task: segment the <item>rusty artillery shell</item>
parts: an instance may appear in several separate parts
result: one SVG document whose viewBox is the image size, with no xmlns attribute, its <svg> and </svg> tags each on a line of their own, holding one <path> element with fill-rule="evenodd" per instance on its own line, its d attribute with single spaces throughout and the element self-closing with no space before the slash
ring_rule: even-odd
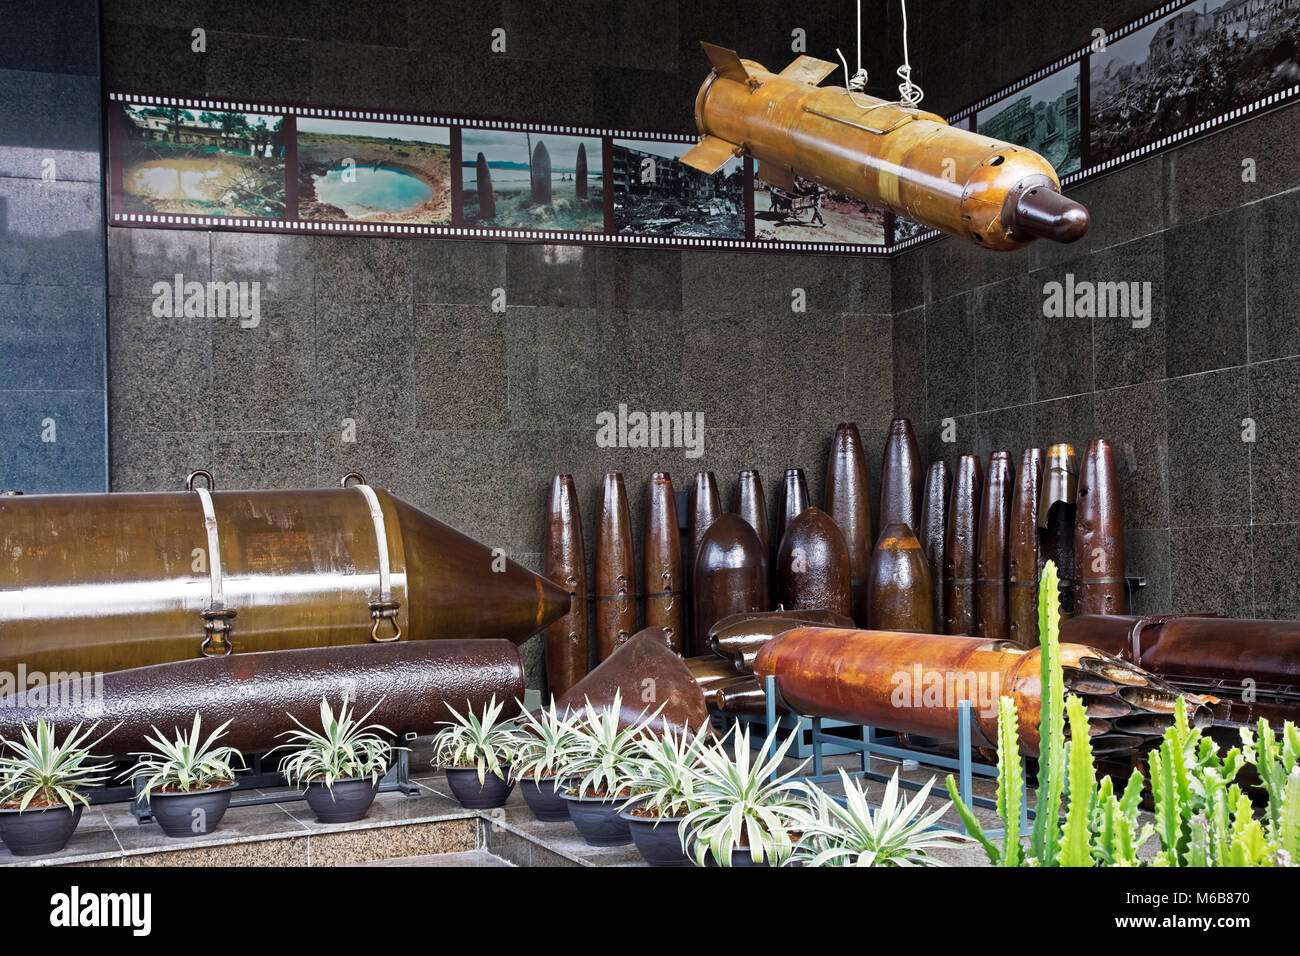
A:
<svg viewBox="0 0 1300 956">
<path fill-rule="evenodd" d="M 1109 440 L 1090 440 L 1085 447 L 1078 486 L 1073 547 L 1075 559 L 1075 575 L 1074 614 L 1128 614 L 1129 610 L 1119 485 L 1113 448 Z"/>
<path fill-rule="evenodd" d="M 730 615 L 715 622 L 708 635 L 708 648 L 728 661 L 733 670 L 749 673 L 755 656 L 765 643 L 786 630 L 801 626 L 854 627 L 852 619 L 832 611 L 810 609 L 769 611 L 757 614 L 746 613 Z"/>
<path fill-rule="evenodd" d="M 959 462 L 951 497 L 945 541 L 945 633 L 955 635 L 976 635 L 978 620 L 976 590 L 977 562 L 976 552 L 980 511 L 983 492 L 983 469 L 979 456 L 962 456 Z"/>
<path fill-rule="evenodd" d="M 635 634 L 555 703 L 561 713 L 580 711 L 588 701 L 597 708 L 610 708 L 616 693 L 620 696 L 620 724 L 626 727 L 663 706 L 650 726 L 658 732 L 669 728 L 675 733 L 696 732 L 708 721 L 708 710 L 702 689 L 687 663 L 672 650 L 669 637 L 662 628 L 648 627 Z"/>
<path fill-rule="evenodd" d="M 710 526 L 722 513 L 716 479 L 713 472 L 699 472 L 696 476 L 690 497 L 690 512 L 688 516 L 688 534 L 689 550 L 687 556 L 686 570 L 688 575 L 692 574 L 701 539 Z"/>
<path fill-rule="evenodd" d="M 1016 477 L 1015 491 L 1012 499 L 1008 551 L 1008 595 L 1009 639 L 1022 647 L 1028 648 L 1039 645 L 1038 622 L 1038 592 L 1040 573 L 1039 542 L 1037 526 L 1037 515 L 1042 483 L 1043 451 L 1037 448 L 1028 448 L 1023 451 Z"/>
<path fill-rule="evenodd" d="M 707 699 L 717 687 L 742 679 L 729 660 L 712 653 L 708 653 L 701 656 L 686 658 L 685 663 Z"/>
<path fill-rule="evenodd" d="M 1010 696 L 1018 710 L 1021 753 L 1037 756 L 1040 700 L 1040 650 L 1025 651 L 980 638 L 839 629 L 799 628 L 785 632 L 765 645 L 755 660 L 754 673 L 761 686 L 767 676 L 775 677 L 781 702 L 796 713 L 954 740 L 958 729 L 958 702 L 967 698 L 974 706 L 973 736 L 977 746 L 992 747 L 996 741 L 998 698 Z M 1062 657 L 1100 670 L 1119 663 L 1096 648 L 1062 644 Z M 1135 707 L 1124 720 L 1138 713 L 1149 715 L 1143 727 L 1171 726 L 1174 715 L 1153 709 L 1139 709 Z M 1132 673 L 1156 695 L 1167 698 L 1174 690 L 1153 676 L 1132 668 Z M 1203 726 L 1209 714 L 1203 698 L 1187 701 L 1190 722 Z M 1103 726 L 1099 739 L 1116 744 L 1115 752 L 1123 752 L 1126 738 Z M 1064 690 L 1073 692 L 1067 675 Z"/>
<path fill-rule="evenodd" d="M 919 542 L 909 528 L 901 522 L 894 522 L 884 528 L 873 552 L 868 579 L 868 609 L 872 629 L 928 633 L 934 631 L 932 590 L 927 563 Z"/>
<path fill-rule="evenodd" d="M 1008 563 L 1008 550 L 1012 496 L 1014 492 L 1014 474 L 1009 452 L 993 452 L 990 458 L 985 484 L 976 544 L 977 562 L 977 635 L 994 640 L 1009 640 Z"/>
<path fill-rule="evenodd" d="M 595 565 L 595 618 L 594 627 L 597 662 L 602 661 L 636 632 L 637 610 L 634 588 L 635 576 L 632 532 L 627 499 L 622 475 L 616 472 L 605 475 L 600 518 L 598 522 L 594 561 Z"/>
<path fill-rule="evenodd" d="M 121 670 L 103 674 L 99 693 L 81 693 L 82 687 L 43 686 L 37 699 L 35 690 L 0 700 L 0 734 L 14 740 L 23 726 L 42 716 L 53 723 L 60 737 L 74 725 L 99 722 L 102 730 L 121 724 L 94 752 L 119 757 L 150 747 L 145 738 L 155 726 L 170 739 L 174 728 L 189 728 L 198 710 L 207 729 L 232 721 L 221 743 L 245 752 L 267 751 L 282 741 L 276 737 L 292 724 L 289 714 L 311 727 L 319 725 L 320 700 L 325 696 L 337 711 L 346 687 L 360 715 L 377 704 L 371 719 L 400 734 L 434 732 L 440 722 L 452 720 L 448 705 L 459 712 L 481 711 L 493 696 L 504 705 L 507 718 L 519 713 L 516 703 L 524 694 L 524 672 L 517 648 L 510 641 L 448 639 L 243 653 Z"/>
<path fill-rule="evenodd" d="M 1040 545 L 1040 566 L 1050 559 L 1056 564 L 1059 578 L 1060 611 L 1063 617 L 1074 613 L 1075 562 L 1074 557 L 1074 528 L 1077 500 L 1077 465 L 1073 447 L 1066 442 L 1050 445 L 1044 470 L 1038 518 Z"/>
<path fill-rule="evenodd" d="M 882 530 L 892 523 L 899 522 L 911 529 L 919 528 L 923 490 L 924 472 L 912 424 L 909 419 L 895 419 L 890 426 L 882 461 L 879 525 Z"/>
<path fill-rule="evenodd" d="M 546 577 L 567 590 L 572 598 L 569 612 L 547 628 L 545 641 L 547 687 L 552 695 L 561 695 L 587 672 L 589 649 L 589 611 L 587 601 L 587 569 L 577 494 L 572 475 L 558 475 L 553 478 L 550 498 L 544 572 Z"/>
<path fill-rule="evenodd" d="M 790 522 L 807 508 L 810 504 L 807 482 L 802 468 L 786 469 L 783 481 L 778 510 L 778 521 L 775 542 L 778 546 Z"/>
<path fill-rule="evenodd" d="M 729 714 L 742 714 L 752 716 L 765 716 L 767 700 L 762 684 L 751 678 L 743 678 L 715 689 L 712 693 L 711 708 Z M 786 708 L 778 706 L 778 712 L 784 712 Z"/>
<path fill-rule="evenodd" d="M 810 506 L 791 520 L 781 541 L 777 557 L 777 577 L 785 605 L 792 609 L 817 608 L 848 616 L 852 613 L 852 600 L 849 552 L 839 528 L 826 512 Z"/>
<path fill-rule="evenodd" d="M 867 592 L 867 574 L 874 538 L 872 533 L 869 486 L 862 441 L 856 423 L 839 423 L 832 441 L 826 471 L 824 497 L 827 511 L 841 532 L 849 552 L 852 599 L 852 616 L 861 626 L 866 624 Z"/>
<path fill-rule="evenodd" d="M 744 470 L 739 473 L 734 495 L 732 511 L 742 517 L 754 528 L 765 551 L 770 553 L 772 546 L 766 500 L 759 471 L 753 470 Z"/>
<path fill-rule="evenodd" d="M 657 472 L 652 475 L 648 489 L 648 503 L 645 517 L 644 554 L 642 565 L 646 627 L 662 627 L 668 634 L 672 645 L 679 654 L 685 650 L 686 629 L 685 620 L 686 592 L 679 526 L 674 492 L 670 475 L 666 472 Z"/>
<path fill-rule="evenodd" d="M 945 619 L 944 595 L 946 586 L 945 582 L 947 514 L 951 482 L 947 461 L 939 460 L 932 463 L 927 471 L 918 537 L 929 570 L 936 628 L 940 626 Z"/>
<path fill-rule="evenodd" d="M 694 652 L 705 652 L 704 639 L 714 622 L 728 615 L 746 612 L 765 611 L 769 609 L 768 560 L 754 529 L 740 516 L 728 513 L 721 516 L 711 525 L 702 539 L 692 578 L 694 605 Z"/>
<path fill-rule="evenodd" d="M 224 491 L 201 488 L 181 492 L 6 496 L 0 499 L 0 524 L 5 542 L 0 568 L 0 673 L 12 673 L 19 663 L 45 673 L 113 671 L 221 654 L 387 642 L 454 638 L 505 638 L 522 643 L 571 610 L 568 591 L 471 539 L 383 489 L 366 485 L 307 490 Z"/>
</svg>

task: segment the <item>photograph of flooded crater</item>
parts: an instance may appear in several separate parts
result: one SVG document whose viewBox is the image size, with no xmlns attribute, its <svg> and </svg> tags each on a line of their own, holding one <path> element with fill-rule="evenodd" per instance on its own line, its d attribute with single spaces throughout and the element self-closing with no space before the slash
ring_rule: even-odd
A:
<svg viewBox="0 0 1300 956">
<path fill-rule="evenodd" d="M 132 212 L 238 217 L 281 218 L 285 216 L 286 169 L 283 116 L 230 112 L 212 112 L 174 107 L 125 103 L 121 113 L 122 189 L 125 208 Z"/>
<path fill-rule="evenodd" d="M 449 224 L 451 220 L 450 127 L 309 118 L 300 117 L 297 126 L 298 183 L 299 187 L 298 218 L 306 220 L 356 221 L 419 224 Z"/>
<path fill-rule="evenodd" d="M 481 228 L 521 228 L 577 232 L 604 232 L 604 186 L 602 142 L 599 138 L 507 131 L 466 129 L 462 131 L 462 172 L 464 225 Z"/>
<path fill-rule="evenodd" d="M 620 234 L 723 238 L 744 238 L 744 171 L 739 159 L 731 159 L 713 174 L 706 173 L 683 164 L 679 158 L 695 144 L 615 139 L 612 143 L 612 168 L 615 230 Z"/>
</svg>

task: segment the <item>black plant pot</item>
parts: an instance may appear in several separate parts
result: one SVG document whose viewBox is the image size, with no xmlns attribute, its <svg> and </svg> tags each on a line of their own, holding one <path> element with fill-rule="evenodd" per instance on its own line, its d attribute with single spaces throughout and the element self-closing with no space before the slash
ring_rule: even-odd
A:
<svg viewBox="0 0 1300 956">
<path fill-rule="evenodd" d="M 731 867 L 770 867 L 774 865 L 766 855 L 762 862 L 755 862 L 748 848 L 740 847 L 733 847 L 731 854 Z M 705 858 L 705 867 L 721 867 L 721 865 L 710 851 Z"/>
<path fill-rule="evenodd" d="M 77 826 L 82 814 L 83 806 L 78 802 L 71 811 L 65 806 L 40 809 L 30 809 L 21 812 L 16 809 L 0 809 L 0 839 L 15 856 L 31 856 L 55 853 L 64 848 Z"/>
<path fill-rule="evenodd" d="M 150 812 L 168 837 L 181 838 L 208 834 L 216 829 L 230 804 L 236 786 L 233 782 L 221 787 L 189 792 L 170 792 L 154 791 L 149 798 Z"/>
<path fill-rule="evenodd" d="M 623 801 L 616 799 L 587 798 L 564 792 L 561 797 L 567 804 L 570 817 L 586 842 L 593 846 L 619 846 L 633 843 L 628 823 L 618 814 Z"/>
<path fill-rule="evenodd" d="M 323 781 L 313 781 L 306 785 L 305 798 L 320 823 L 344 823 L 357 821 L 364 817 L 372 804 L 378 788 L 378 781 L 366 777 L 334 781 L 332 791 L 328 789 Z"/>
<path fill-rule="evenodd" d="M 694 865 L 694 861 L 682 849 L 680 837 L 679 824 L 684 817 L 648 817 L 632 815 L 628 810 L 622 810 L 619 815 L 627 824 L 636 847 L 649 865 L 659 867 L 688 867 Z"/>
<path fill-rule="evenodd" d="M 556 778 L 544 777 L 539 781 L 532 777 L 526 777 L 518 781 L 520 792 L 536 819 L 543 822 L 567 822 L 571 820 L 567 803 L 563 799 L 560 790 L 556 788 Z"/>
<path fill-rule="evenodd" d="M 450 789 L 462 807 L 469 809 L 489 809 L 501 807 L 506 803 L 514 785 L 509 779 L 509 765 L 501 765 L 502 777 L 487 772 L 481 784 L 476 767 L 444 767 Z"/>
</svg>

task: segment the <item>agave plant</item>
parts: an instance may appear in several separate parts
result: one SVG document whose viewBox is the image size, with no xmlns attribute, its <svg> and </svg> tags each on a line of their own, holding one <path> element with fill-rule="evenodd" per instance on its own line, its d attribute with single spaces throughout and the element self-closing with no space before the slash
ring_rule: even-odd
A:
<svg viewBox="0 0 1300 956">
<path fill-rule="evenodd" d="M 688 732 L 676 734 L 669 728 L 656 736 L 640 738 L 636 742 L 629 774 L 626 783 L 641 807 L 663 817 L 674 817 L 691 807 L 697 772 L 700 765 L 700 753 L 707 740 L 702 726 L 699 734 L 692 735 Z"/>
<path fill-rule="evenodd" d="M 320 709 L 321 731 L 312 730 L 292 716 L 288 715 L 298 728 L 280 733 L 290 741 L 276 748 L 295 750 L 281 765 L 281 771 L 291 783 L 323 783 L 331 792 L 335 781 L 371 776 L 374 782 L 385 772 L 392 754 L 396 748 L 376 732 L 381 732 L 390 737 L 395 736 L 392 731 L 382 725 L 366 723 L 383 698 L 361 718 L 354 718 L 345 699 L 337 717 L 323 696 Z"/>
<path fill-rule="evenodd" d="M 550 706 L 540 711 L 541 716 L 525 711 L 521 726 L 516 725 L 513 735 L 513 757 L 512 772 L 516 779 L 531 777 L 538 783 L 543 779 L 558 777 L 584 739 L 576 729 L 578 716 L 559 712 L 553 698 Z"/>
<path fill-rule="evenodd" d="M 187 792 L 200 791 L 233 782 L 236 773 L 232 763 L 238 762 L 243 770 L 242 760 L 238 751 L 230 746 L 213 746 L 224 734 L 231 721 L 224 722 L 204 740 L 201 736 L 201 717 L 197 710 L 188 736 L 177 727 L 175 741 L 168 741 L 156 727 L 151 727 L 155 736 L 145 738 L 155 751 L 132 753 L 138 760 L 122 777 L 131 781 L 144 780 L 139 799 L 144 800 L 156 789 Z"/>
<path fill-rule="evenodd" d="M 932 829 L 952 805 L 946 802 L 928 814 L 920 815 L 934 783 L 933 778 L 910 800 L 899 801 L 899 782 L 897 769 L 886 786 L 881 804 L 873 813 L 864 792 L 842 768 L 840 774 L 845 796 L 843 805 L 820 787 L 810 785 L 807 803 L 798 814 L 800 837 L 795 846 L 795 858 L 808 866 L 827 866 L 938 867 L 946 864 L 925 852 L 932 848 L 964 846 L 974 841 L 957 833 Z"/>
<path fill-rule="evenodd" d="M 801 772 L 803 764 L 781 775 L 780 765 L 797 736 L 793 734 L 773 750 L 777 729 L 767 737 L 762 752 L 765 756 L 755 759 L 750 747 L 749 731 L 736 724 L 731 733 L 734 757 L 728 751 L 725 741 L 700 748 L 699 764 L 694 773 L 692 808 L 680 825 L 683 849 L 702 866 L 710 856 L 721 866 L 730 866 L 735 848 L 746 848 L 755 863 L 771 862 L 779 865 L 789 858 L 794 847 L 789 831 L 798 827 L 799 794 L 806 792 L 806 786 L 791 779 Z"/>
<path fill-rule="evenodd" d="M 74 726 L 60 744 L 56 739 L 54 728 L 40 717 L 34 731 L 24 724 L 19 740 L 0 739 L 11 753 L 0 757 L 0 805 L 16 804 L 21 812 L 31 807 L 43 809 L 61 804 L 72 810 L 76 801 L 88 806 L 88 799 L 79 791 L 106 781 L 109 775 L 91 762 L 100 759 L 91 751 L 115 730 L 117 726 L 92 741 L 98 723 L 83 730 L 81 723 Z"/>
<path fill-rule="evenodd" d="M 505 768 L 511 761 L 515 739 L 514 725 L 511 721 L 500 722 L 499 718 L 505 703 L 497 703 L 494 695 L 484 709 L 481 718 L 468 709 L 464 717 L 448 704 L 447 708 L 455 720 L 446 722 L 433 738 L 434 757 L 432 761 L 434 765 L 468 769 L 476 767 L 479 784 L 483 783 L 488 774 L 504 778 L 506 772 Z"/>
<path fill-rule="evenodd" d="M 570 787 L 578 796 L 589 795 L 595 797 L 614 798 L 623 795 L 627 789 L 638 738 L 645 734 L 649 724 L 658 714 L 663 705 L 650 714 L 646 709 L 625 727 L 620 728 L 621 695 L 617 690 L 610 706 L 599 708 L 587 701 L 574 726 L 580 738 L 562 770 L 563 774 L 579 781 Z"/>
</svg>

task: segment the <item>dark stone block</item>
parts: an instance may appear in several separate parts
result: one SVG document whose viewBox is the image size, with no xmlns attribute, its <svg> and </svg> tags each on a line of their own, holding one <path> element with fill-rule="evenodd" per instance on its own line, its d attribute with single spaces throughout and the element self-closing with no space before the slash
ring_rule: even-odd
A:
<svg viewBox="0 0 1300 956">
<path fill-rule="evenodd" d="M 192 321 L 211 322 L 213 384 L 221 398 L 213 404 L 214 428 L 235 432 L 306 432 L 314 427 L 317 373 L 315 350 L 315 317 L 311 294 L 300 297 L 271 295 L 263 288 L 256 325 L 252 325 L 253 319 L 219 318 Z"/>
<path fill-rule="evenodd" d="M 225 253 L 226 270 L 242 271 L 233 267 L 236 260 L 242 264 L 256 258 L 257 251 L 267 247 L 268 237 L 251 235 L 231 238 L 214 233 L 175 229 L 121 228 L 108 229 L 109 268 L 108 273 L 109 296 L 125 298 L 154 298 L 163 291 L 155 291 L 155 284 L 162 282 L 170 289 L 179 273 L 183 282 L 196 281 L 206 283 L 212 279 L 212 252 L 214 240 Z"/>
<path fill-rule="evenodd" d="M 682 306 L 682 261 L 684 253 L 676 251 L 629 249 L 613 250 L 613 303 L 616 308 L 667 310 L 681 311 Z"/>
<path fill-rule="evenodd" d="M 1221 525 L 1216 527 L 1171 529 L 1171 584 L 1172 610 L 1185 613 L 1212 613 L 1249 618 L 1254 616 L 1252 596 L 1252 529 L 1244 526 Z"/>
<path fill-rule="evenodd" d="M 1160 528 L 1169 526 L 1169 451 L 1166 382 L 1098 392 L 1096 396 L 1096 437 L 1111 441 L 1114 447 L 1125 528 Z"/>
<path fill-rule="evenodd" d="M 0 130 L 5 130 L 0 148 L 0 175 L 42 180 L 45 160 L 54 160 L 53 177 L 60 181 L 99 182 L 101 137 L 100 89 L 97 77 L 0 70 Z"/>
<path fill-rule="evenodd" d="M 749 428 L 758 423 L 769 425 L 777 422 L 766 402 L 764 363 L 766 334 L 765 321 L 750 312 L 691 308 L 683 313 L 682 400 L 684 408 L 704 413 L 708 427 Z"/>
<path fill-rule="evenodd" d="M 1296 304 L 1300 297 L 1300 269 L 1296 268 L 1295 251 L 1300 245 L 1300 192 L 1291 192 L 1248 207 L 1246 213 L 1248 324 L 1250 361 L 1255 362 L 1300 354 L 1300 322 L 1296 322 Z"/>
<path fill-rule="evenodd" d="M 97 182 L 49 181 L 0 177 L 0 283 L 26 283 L 64 286 L 101 284 L 104 274 L 101 185 Z"/>
<path fill-rule="evenodd" d="M 1032 407 L 1032 439 L 1034 447 L 1041 447 L 1046 451 L 1052 443 L 1067 442 L 1075 447 L 1076 453 L 1082 454 L 1086 441 L 1097 436 L 1093 393 L 1088 393 L 1070 397 L 1035 403 Z"/>
<path fill-rule="evenodd" d="M 894 403 L 893 416 L 910 418 L 915 422 L 927 421 L 927 374 L 925 313 L 922 307 L 895 313 L 892 318 L 892 351 Z"/>
<path fill-rule="evenodd" d="M 102 390 L 28 390 L 0 392 L 0 488 L 23 491 L 30 494 L 100 492 L 108 489 L 106 437 L 104 427 L 104 394 Z"/>
<path fill-rule="evenodd" d="M 6 10 L 4 31 L 0 31 L 0 68 L 18 70 L 96 76 L 99 69 L 98 6 L 95 0 L 43 0 L 38 9 Z"/>
<path fill-rule="evenodd" d="M 415 382 L 416 420 L 418 427 L 428 429 L 501 428 L 506 427 L 508 398 L 505 332 L 505 314 L 483 306 L 420 305 L 415 307 L 415 337 L 416 345 Z"/>
<path fill-rule="evenodd" d="M 142 24 L 106 20 L 103 26 L 103 47 L 105 52 L 102 68 L 104 88 L 118 92 L 198 97 L 206 96 L 206 54 L 194 52 L 192 30 L 203 23 L 180 24 L 173 26 L 158 23 Z"/>
<path fill-rule="evenodd" d="M 844 318 L 843 314 L 810 313 L 803 315 L 772 315 L 763 320 L 766 391 L 765 409 L 775 423 L 823 422 L 833 426 L 842 408 L 846 370 L 844 360 Z"/>
<path fill-rule="evenodd" d="M 968 414 L 977 410 L 974 358 L 973 293 L 967 293 L 932 302 L 925 307 L 926 323 L 925 335 L 928 391 L 928 414 L 933 419 Z"/>
<path fill-rule="evenodd" d="M 359 431 L 373 431 L 391 436 L 413 425 L 415 412 L 414 333 L 410 304 L 338 300 L 324 297 L 318 288 L 316 307 L 316 365 L 318 372 L 316 423 L 322 429 L 342 429 L 342 419 L 352 419 Z"/>
<path fill-rule="evenodd" d="M 840 358 L 844 369 L 844 398 L 838 418 L 871 427 L 892 419 L 895 396 L 894 391 L 893 320 L 889 314 L 877 315 L 850 313 L 844 316 L 844 343 Z M 916 418 L 924 422 L 925 415 L 921 414 Z M 915 318 L 921 320 L 919 313 Z"/>
<path fill-rule="evenodd" d="M 1300 524 L 1256 525 L 1253 529 L 1253 577 L 1249 583 L 1254 595 L 1254 614 L 1259 618 L 1292 620 L 1300 618 Z"/>
<path fill-rule="evenodd" d="M 204 56 L 206 94 L 212 97 L 254 98 L 254 102 L 301 103 L 310 101 L 313 75 L 310 45 L 307 41 L 220 32 L 211 28 L 207 35 L 207 51 Z M 356 17 L 357 22 L 365 22 L 366 18 Z"/>
<path fill-rule="evenodd" d="M 511 243 L 506 248 L 507 301 L 512 305 L 582 308 L 609 304 L 611 293 L 608 282 L 608 272 L 613 250 L 593 247 Z"/>
<path fill-rule="evenodd" d="M 1249 449 L 1252 521 L 1262 524 L 1300 521 L 1300 489 L 1296 481 L 1296 450 L 1300 443 L 1300 358 L 1249 366 L 1249 398 L 1250 416 L 1256 421 L 1256 441 L 1254 445 L 1242 445 L 1242 451 Z"/>
<path fill-rule="evenodd" d="M 309 101 L 315 105 L 390 110 L 423 110 L 436 109 L 450 111 L 452 107 L 443 102 L 435 108 L 419 74 L 420 54 L 407 49 L 362 45 L 360 41 L 319 41 L 311 43 L 307 55 L 310 61 L 306 73 L 310 81 Z M 384 69 L 364 68 L 368 63 L 384 63 Z M 354 16 L 348 19 L 355 24 L 360 19 Z"/>
<path fill-rule="evenodd" d="M 1130 529 L 1125 527 L 1125 558 L 1126 574 L 1131 577 L 1145 577 L 1146 586 L 1135 591 L 1131 596 L 1130 613 L 1144 615 L 1166 613 L 1174 609 L 1171 594 L 1171 575 L 1170 532 L 1168 528 L 1150 529 Z"/>
<path fill-rule="evenodd" d="M 508 246 L 502 243 L 430 240 L 414 242 L 413 255 L 414 295 L 417 304 L 436 303 L 491 305 L 496 289 L 507 289 L 506 264 Z"/>
<path fill-rule="evenodd" d="M 101 286 L 68 287 L 29 285 L 0 285 L 0 380 L 12 388 L 52 389 L 59 388 L 103 389 L 105 385 L 103 356 L 106 318 L 104 292 Z"/>
<path fill-rule="evenodd" d="M 176 432 L 211 430 L 214 424 L 213 359 L 213 321 L 205 318 L 169 318 L 153 315 L 154 300 L 149 298 L 110 298 L 109 303 L 109 403 L 111 432 Z"/>
<path fill-rule="evenodd" d="M 978 288 L 973 295 L 974 363 L 976 371 L 976 409 L 991 409 L 1025 404 L 1033 400 L 1035 371 L 1042 366 L 1042 354 L 1036 357 L 1035 350 L 1027 346 L 1043 335 L 1042 329 L 1054 328 L 1060 320 L 1043 319 L 1041 312 L 1025 306 L 1034 302 L 1035 291 L 1029 278 L 1021 276 Z"/>
<path fill-rule="evenodd" d="M 1246 269 L 1244 243 L 1244 213 L 1238 210 L 1205 222 L 1178 227 L 1165 233 L 1165 290 L 1167 326 L 1167 366 L 1170 377 L 1242 365 L 1246 359 Z"/>
<path fill-rule="evenodd" d="M 316 470 L 314 437 L 311 433 L 262 431 L 254 432 L 230 432 L 218 431 L 212 436 L 213 454 L 212 472 L 219 488 L 279 489 L 311 488 Z"/>
<path fill-rule="evenodd" d="M 1164 243 L 1160 236 L 1151 236 L 1095 253 L 1087 260 L 1079 277 L 1098 283 L 1120 283 L 1128 286 L 1129 309 L 1124 311 L 1122 295 L 1114 301 L 1121 307 L 1117 309 L 1108 303 L 1108 315 L 1093 320 L 1093 348 L 1095 388 L 1103 389 L 1163 379 L 1166 371 L 1166 302 L 1168 290 L 1164 256 Z M 1150 315 L 1138 318 L 1134 300 L 1134 291 L 1149 305 Z M 1145 283 L 1150 283 L 1150 297 L 1145 296 Z"/>
<path fill-rule="evenodd" d="M 1171 523 L 1175 528 L 1246 524 L 1250 521 L 1249 468 L 1250 445 L 1242 442 L 1243 420 L 1248 414 L 1246 370 L 1242 368 L 1172 380 L 1167 384 Z"/>
<path fill-rule="evenodd" d="M 977 431 L 975 451 L 987 460 L 991 452 L 1006 451 L 1011 454 L 1014 466 L 1018 467 L 1021 453 L 1026 447 L 1034 447 L 1034 405 L 1021 405 L 979 413 L 976 417 Z"/>
<path fill-rule="evenodd" d="M 380 303 L 394 307 L 405 307 L 408 315 L 413 292 L 412 283 L 414 244 L 410 240 L 372 237 L 313 238 L 308 258 L 315 267 L 315 291 L 318 308 L 324 303 L 349 302 Z"/>
<path fill-rule="evenodd" d="M 111 490 L 115 492 L 178 491 L 183 489 L 186 476 L 196 469 L 212 470 L 214 465 L 212 432 L 137 432 L 114 426 L 110 437 Z"/>
</svg>

